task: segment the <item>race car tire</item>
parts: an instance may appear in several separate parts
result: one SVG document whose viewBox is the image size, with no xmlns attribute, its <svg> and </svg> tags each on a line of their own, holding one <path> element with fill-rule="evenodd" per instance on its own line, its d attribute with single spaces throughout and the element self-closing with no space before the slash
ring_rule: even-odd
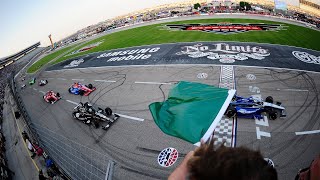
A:
<svg viewBox="0 0 320 180">
<path fill-rule="evenodd" d="M 85 92 L 83 90 L 79 90 L 79 95 L 82 96 L 83 96 Z"/>
<path fill-rule="evenodd" d="M 275 111 L 270 111 L 269 114 L 269 119 L 273 120 L 277 119 L 277 114 L 279 114 Z"/>
<path fill-rule="evenodd" d="M 111 108 L 107 107 L 105 110 L 106 115 L 108 116 L 112 115 L 112 112 Z"/>
<path fill-rule="evenodd" d="M 60 93 L 55 94 L 58 96 L 56 97 L 60 97 Z"/>
<path fill-rule="evenodd" d="M 73 93 L 71 91 L 71 88 L 69 88 L 68 91 L 69 93 Z"/>
<path fill-rule="evenodd" d="M 94 119 L 93 124 L 95 128 L 99 128 L 99 123 L 96 119 L 95 121 Z"/>
<path fill-rule="evenodd" d="M 273 103 L 273 97 L 272 96 L 268 96 L 265 101 L 269 103 Z"/>
<path fill-rule="evenodd" d="M 92 84 L 88 84 L 88 88 L 91 89 L 93 88 L 93 85 Z"/>
<path fill-rule="evenodd" d="M 76 117 L 77 112 L 73 112 L 72 114 L 73 118 L 79 120 L 77 116 Z"/>
<path fill-rule="evenodd" d="M 226 113 L 226 115 L 228 118 L 235 117 L 236 113 L 236 110 L 234 109 L 228 109 Z"/>
<path fill-rule="evenodd" d="M 48 80 L 45 80 L 45 84 L 49 83 L 48 82 Z"/>
</svg>

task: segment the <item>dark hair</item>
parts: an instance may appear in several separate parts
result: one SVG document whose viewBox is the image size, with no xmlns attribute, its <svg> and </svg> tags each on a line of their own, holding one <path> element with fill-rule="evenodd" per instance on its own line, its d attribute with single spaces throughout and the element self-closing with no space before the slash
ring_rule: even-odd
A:
<svg viewBox="0 0 320 180">
<path fill-rule="evenodd" d="M 195 150 L 194 155 L 188 162 L 189 176 L 190 180 L 204 180 L 208 179 L 231 180 L 277 180 L 277 174 L 276 170 L 265 161 L 263 157 L 259 151 L 251 150 L 245 147 L 239 147 L 233 148 L 225 147 L 224 144 L 215 149 L 214 144 L 214 140 L 212 140 L 207 144 L 202 144 L 199 148 Z"/>
</svg>

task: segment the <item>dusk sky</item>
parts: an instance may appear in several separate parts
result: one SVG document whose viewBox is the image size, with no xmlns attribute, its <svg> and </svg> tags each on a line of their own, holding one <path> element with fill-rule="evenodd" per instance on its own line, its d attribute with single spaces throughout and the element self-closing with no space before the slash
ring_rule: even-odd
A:
<svg viewBox="0 0 320 180">
<path fill-rule="evenodd" d="M 41 46 L 46 46 L 50 43 L 48 35 L 52 34 L 53 41 L 57 41 L 74 33 L 83 28 L 111 18 L 138 10 L 151 7 L 162 4 L 166 4 L 174 2 L 181 2 L 184 0 L 121 0 L 117 1 L 97 0 L 50 0 L 1 0 L 0 5 L 1 30 L 0 37 L 0 58 L 8 56 L 13 54 L 39 41 L 41 42 Z"/>
</svg>

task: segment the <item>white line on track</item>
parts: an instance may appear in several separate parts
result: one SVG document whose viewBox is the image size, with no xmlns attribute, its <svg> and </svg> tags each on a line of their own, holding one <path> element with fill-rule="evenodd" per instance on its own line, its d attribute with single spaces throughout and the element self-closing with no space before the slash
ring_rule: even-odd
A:
<svg viewBox="0 0 320 180">
<path fill-rule="evenodd" d="M 313 134 L 320 133 L 320 130 L 314 130 L 312 131 L 307 131 L 299 132 L 295 132 L 296 135 L 302 135 Z"/>
<path fill-rule="evenodd" d="M 134 83 L 139 84 L 147 84 L 160 85 L 170 85 L 173 83 L 169 83 L 155 82 L 143 82 L 137 81 Z"/>
<path fill-rule="evenodd" d="M 68 102 L 72 104 L 78 105 L 80 103 L 77 103 L 73 101 L 69 100 L 65 100 Z"/>
<path fill-rule="evenodd" d="M 45 92 L 43 91 L 38 91 L 41 93 L 44 95 L 45 95 Z"/>
<path fill-rule="evenodd" d="M 35 89 L 34 87 L 33 90 L 37 91 L 36 87 Z"/>
<path fill-rule="evenodd" d="M 59 80 L 66 80 L 68 79 L 62 78 L 56 78 Z"/>
<path fill-rule="evenodd" d="M 78 81 L 84 81 L 84 79 L 73 79 L 71 80 Z"/>
<path fill-rule="evenodd" d="M 290 91 L 303 92 L 307 92 L 310 90 L 298 89 L 276 89 L 279 91 Z"/>
<path fill-rule="evenodd" d="M 106 82 L 113 83 L 117 81 L 107 80 L 93 80 L 96 82 Z"/>
<path fill-rule="evenodd" d="M 144 121 L 144 119 L 130 116 L 117 113 L 113 113 L 116 114 L 117 114 L 121 117 L 134 120 L 139 121 Z M 75 101 L 67 100 L 66 101 L 72 104 L 78 105 L 80 103 L 73 102 Z"/>
<path fill-rule="evenodd" d="M 117 113 L 114 114 L 118 114 L 120 117 L 124 117 L 125 118 L 134 120 L 139 121 L 144 121 L 144 119 L 130 116 L 125 115 Z"/>
</svg>

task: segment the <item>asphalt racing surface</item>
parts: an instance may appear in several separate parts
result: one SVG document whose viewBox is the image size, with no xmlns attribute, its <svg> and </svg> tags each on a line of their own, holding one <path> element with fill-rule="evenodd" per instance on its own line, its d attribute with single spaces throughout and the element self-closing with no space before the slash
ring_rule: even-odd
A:
<svg viewBox="0 0 320 180">
<path fill-rule="evenodd" d="M 48 128 L 56 133 L 81 144 L 89 147 L 114 159 L 119 165 L 114 171 L 114 177 L 120 179 L 165 179 L 181 160 L 184 155 L 195 147 L 189 143 L 162 133 L 153 121 L 148 109 L 149 104 L 156 101 L 164 101 L 172 84 L 181 80 L 199 82 L 218 86 L 220 77 L 221 67 L 216 65 L 193 65 L 166 65 L 133 67 L 135 66 L 125 66 L 49 71 L 43 72 L 38 79 L 48 79 L 49 83 L 42 87 L 35 85 L 26 87 L 23 92 L 28 111 L 35 124 Z M 268 120 L 262 125 L 250 119 L 237 119 L 236 146 L 245 146 L 255 149 L 260 149 L 265 157 L 271 158 L 275 163 L 280 179 L 293 179 L 299 169 L 308 166 L 311 161 L 319 152 L 320 147 L 319 134 L 296 135 L 296 132 L 310 131 L 319 129 L 320 104 L 319 99 L 320 82 L 316 80 L 320 78 L 320 73 L 305 72 L 301 71 L 234 66 L 237 93 L 242 96 L 257 95 L 264 97 L 271 95 L 277 101 L 281 101 L 286 108 L 287 117 L 283 119 Z M 121 117 L 107 132 L 100 129 L 95 129 L 73 119 L 71 115 L 72 110 L 76 102 L 84 102 L 88 101 L 100 107 L 111 107 L 114 112 L 130 117 L 129 118 Z M 176 164 L 169 168 L 165 168 L 158 165 L 157 158 L 160 151 L 167 147 L 175 147 L 179 152 L 181 157 Z M 98 89 L 86 98 L 69 94 L 67 89 L 75 80 L 84 84 L 91 83 Z M 41 96 L 48 90 L 58 91 L 62 96 L 62 100 L 53 105 L 45 103 Z M 207 78 L 199 78 L 198 73 L 207 73 Z M 268 135 L 258 133 L 262 131 Z"/>
<path fill-rule="evenodd" d="M 184 80 L 203 83 L 218 86 L 221 80 L 221 66 L 232 66 L 234 70 L 234 80 L 238 95 L 246 96 L 255 95 L 263 97 L 273 96 L 275 101 L 280 101 L 286 109 L 287 117 L 274 120 L 265 119 L 263 123 L 250 119 L 238 119 L 236 124 L 235 147 L 246 146 L 253 149 L 259 149 L 265 157 L 271 158 L 274 162 L 280 179 L 293 179 L 299 169 L 309 166 L 313 158 L 320 153 L 319 133 L 313 133 L 320 128 L 319 92 L 320 88 L 320 67 L 319 52 L 294 47 L 252 43 L 222 42 L 200 42 L 194 43 L 170 44 L 129 48 L 132 54 L 121 52 L 129 49 L 120 49 L 111 51 L 95 53 L 88 56 L 72 59 L 52 67 L 39 74 L 38 79 L 46 79 L 50 82 L 45 86 L 40 87 L 35 84 L 22 90 L 24 102 L 29 113 L 35 124 L 49 129 L 55 133 L 103 154 L 117 163 L 113 173 L 115 179 L 165 179 L 181 161 L 186 153 L 195 148 L 192 144 L 165 134 L 154 123 L 148 108 L 149 104 L 156 101 L 162 101 L 166 98 L 173 83 Z M 76 103 L 88 101 L 95 105 L 103 108 L 109 106 L 113 111 L 123 116 L 107 131 L 88 126 L 72 118 L 71 113 Z M 175 147 L 179 153 L 179 159 L 173 166 L 166 168 L 159 166 L 157 158 L 160 151 L 168 147 Z M 69 94 L 67 89 L 73 82 L 92 83 L 98 89 L 86 98 Z M 45 103 L 42 97 L 47 90 L 53 90 L 62 94 L 62 99 L 53 105 Z M 237 15 L 223 15 L 223 17 L 248 18 L 274 20 L 274 18 Z M 203 16 L 194 18 L 188 17 L 184 19 L 216 18 Z M 215 51 L 219 43 L 224 44 L 222 49 Z M 233 48 L 234 52 L 227 52 L 225 44 L 229 45 L 229 50 Z M 150 48 L 147 52 L 141 51 L 140 50 Z M 19 84 L 25 83 L 17 79 Z M 278 21 L 289 22 L 279 19 Z M 162 21 L 173 21 L 171 19 Z"/>
</svg>

